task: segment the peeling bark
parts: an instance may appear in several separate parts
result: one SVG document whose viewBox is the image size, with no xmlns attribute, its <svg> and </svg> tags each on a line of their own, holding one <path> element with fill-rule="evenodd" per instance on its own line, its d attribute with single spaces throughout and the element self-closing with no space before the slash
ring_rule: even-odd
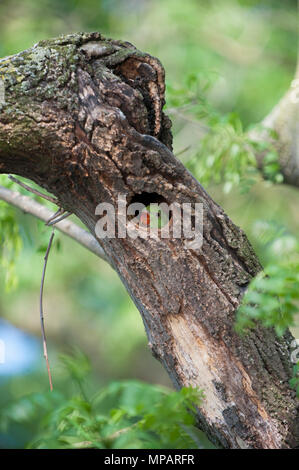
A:
<svg viewBox="0 0 299 470">
<path fill-rule="evenodd" d="M 5 84 L 5 103 L 0 112 L 0 172 L 17 174 L 31 179 L 56 196 L 64 209 L 78 215 L 94 236 L 97 219 L 94 211 L 100 202 L 110 202 L 116 207 L 119 194 L 125 195 L 128 202 L 153 193 L 169 203 L 202 203 L 204 208 L 203 244 L 201 249 L 186 249 L 184 239 L 142 238 L 97 239 L 141 313 L 152 352 L 162 363 L 177 387 L 192 385 L 204 389 L 206 397 L 198 413 L 198 424 L 216 444 L 231 448 L 289 448 L 299 444 L 297 400 L 288 383 L 291 374 L 290 351 L 291 336 L 289 332 L 281 339 L 272 331 L 260 327 L 243 338 L 234 332 L 235 313 L 248 284 L 262 267 L 243 231 L 236 227 L 172 153 L 171 122 L 163 113 L 164 97 L 164 70 L 159 61 L 126 42 L 105 39 L 98 33 L 81 33 L 41 42 L 31 49 L 0 61 L 0 74 Z"/>
</svg>

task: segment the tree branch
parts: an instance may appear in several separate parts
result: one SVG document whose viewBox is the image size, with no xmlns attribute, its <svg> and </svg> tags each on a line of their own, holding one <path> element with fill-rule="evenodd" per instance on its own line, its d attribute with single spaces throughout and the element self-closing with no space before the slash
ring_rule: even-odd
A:
<svg viewBox="0 0 299 470">
<path fill-rule="evenodd" d="M 293 186 L 299 187 L 299 66 L 297 66 L 296 74 L 289 89 L 280 101 L 262 121 L 262 126 L 265 128 L 261 130 L 253 129 L 249 134 L 250 138 L 257 141 L 269 141 L 278 153 L 281 172 L 284 177 L 284 182 Z M 258 165 L 262 170 L 263 164 L 264 152 L 256 153 Z M 267 129 L 273 130 L 277 134 L 277 138 L 271 137 Z"/>
<path fill-rule="evenodd" d="M 279 159 L 280 170 L 284 178 L 284 183 L 291 185 L 295 187 L 299 187 L 299 60 L 298 62 L 295 76 L 292 82 L 289 89 L 278 103 L 262 121 L 259 126 L 252 129 L 247 135 L 252 141 L 261 142 L 268 142 L 277 151 Z M 184 111 L 188 111 L 188 104 L 179 108 L 172 108 L 168 109 L 169 115 L 174 115 L 197 126 L 200 137 L 205 136 L 210 130 L 210 128 Z M 254 150 L 258 168 L 263 172 L 263 160 L 266 152 Z M 274 131 L 277 137 L 273 137 L 273 133 L 269 133 L 269 130 Z"/>
<path fill-rule="evenodd" d="M 42 336 L 44 356 L 46 363 L 48 374 L 50 389 L 53 392 L 53 386 L 51 373 L 49 360 L 48 355 L 46 335 L 45 330 L 44 319 L 43 300 L 43 296 L 45 277 L 46 269 L 49 255 L 52 245 L 55 234 L 54 228 L 53 229 L 46 252 L 44 259 L 44 264 L 40 289 L 40 319 Z"/>
<path fill-rule="evenodd" d="M 115 223 L 116 237 L 97 238 L 107 258 L 116 270 L 141 314 L 153 354 L 164 365 L 176 387 L 191 386 L 204 389 L 206 397 L 197 415 L 200 426 L 214 442 L 225 447 L 282 448 L 298 445 L 299 439 L 296 393 L 288 387 L 292 369 L 290 357 L 291 334 L 278 338 L 272 330 L 259 327 L 242 338 L 234 330 L 235 314 L 248 283 L 262 268 L 244 232 L 234 224 L 172 153 L 171 122 L 163 113 L 165 84 L 163 67 L 157 59 L 138 50 L 129 43 L 105 39 L 98 33 L 79 33 L 39 43 L 31 49 L 0 61 L 0 76 L 4 77 L 5 103 L 0 112 L 0 173 L 11 173 L 31 179 L 56 197 L 60 208 L 77 215 L 95 237 L 98 221 L 97 209 L 100 202 L 109 203 L 117 213 L 120 195 L 128 203 L 136 201 L 147 203 L 161 201 L 194 207 L 198 202 L 203 208 L 203 242 L 201 246 L 188 245 L 188 239 L 182 232 L 180 237 L 142 237 L 118 236 L 119 225 Z M 126 220 L 125 228 L 129 230 L 131 221 Z"/>
<path fill-rule="evenodd" d="M 51 210 L 29 197 L 1 186 L 0 187 L 0 199 L 28 214 L 32 215 L 45 222 L 46 223 L 54 214 Z M 107 258 L 103 250 L 96 239 L 88 232 L 70 220 L 64 220 L 55 224 L 55 228 L 61 232 L 74 240 L 102 259 L 108 262 Z"/>
</svg>

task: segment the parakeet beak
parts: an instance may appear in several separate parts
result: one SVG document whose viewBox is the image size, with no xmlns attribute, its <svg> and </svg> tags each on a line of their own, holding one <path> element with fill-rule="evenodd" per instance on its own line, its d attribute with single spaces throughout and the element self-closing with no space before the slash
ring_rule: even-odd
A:
<svg viewBox="0 0 299 470">
<path fill-rule="evenodd" d="M 146 211 L 148 210 L 145 210 L 141 213 L 140 218 L 140 224 L 147 227 L 148 226 L 150 226 L 150 214 Z"/>
</svg>

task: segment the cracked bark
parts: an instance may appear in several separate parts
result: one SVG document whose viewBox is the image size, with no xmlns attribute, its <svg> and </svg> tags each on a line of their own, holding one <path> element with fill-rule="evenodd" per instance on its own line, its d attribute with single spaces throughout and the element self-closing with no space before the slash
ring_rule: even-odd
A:
<svg viewBox="0 0 299 470">
<path fill-rule="evenodd" d="M 125 195 L 128 202 L 141 195 L 156 194 L 169 203 L 202 203 L 204 208 L 203 246 L 200 250 L 185 248 L 184 239 L 140 238 L 119 238 L 98 240 L 141 313 L 152 353 L 164 366 L 177 387 L 192 385 L 204 389 L 206 397 L 197 415 L 199 425 L 216 444 L 231 448 L 286 448 L 298 445 L 298 428 L 297 401 L 288 384 L 291 372 L 290 349 L 291 336 L 289 332 L 281 339 L 271 330 L 257 329 L 244 337 L 238 337 L 233 328 L 236 311 L 249 280 L 262 268 L 244 233 L 236 227 L 172 153 L 171 123 L 162 110 L 164 103 L 164 69 L 158 60 L 139 51 L 129 43 L 106 39 L 97 33 L 81 33 L 41 42 L 31 49 L 0 61 L 0 73 L 5 85 L 5 103 L 0 111 L 0 172 L 17 174 L 31 179 L 56 196 L 63 208 L 77 215 L 94 235 L 97 221 L 95 210 L 99 202 L 108 202 L 116 206 L 119 194 Z"/>
</svg>

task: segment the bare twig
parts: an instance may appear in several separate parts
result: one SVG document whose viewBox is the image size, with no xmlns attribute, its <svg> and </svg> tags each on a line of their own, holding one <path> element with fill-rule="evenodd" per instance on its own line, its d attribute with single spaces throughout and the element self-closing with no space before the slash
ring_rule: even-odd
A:
<svg viewBox="0 0 299 470">
<path fill-rule="evenodd" d="M 24 212 L 32 215 L 45 222 L 47 222 L 54 215 L 52 211 L 43 205 L 27 196 L 21 194 L 6 188 L 0 185 L 0 199 L 15 207 L 16 207 Z M 73 239 L 93 253 L 105 261 L 109 262 L 103 250 L 93 235 L 69 220 L 62 220 L 54 226 L 61 232 Z"/>
<path fill-rule="evenodd" d="M 60 208 L 55 214 L 46 207 L 30 198 L 19 193 L 0 186 L 0 199 L 20 209 L 24 212 L 33 215 L 43 221 L 48 225 L 57 225 L 57 229 L 64 233 L 75 240 L 98 256 L 107 261 L 104 252 L 96 240 L 92 235 L 72 222 L 63 220 L 71 214 Z M 44 354 L 49 378 L 50 390 L 53 391 L 53 386 L 48 356 L 45 329 L 44 324 L 43 301 L 43 293 L 46 269 L 49 254 L 55 233 L 53 229 L 49 242 L 45 257 L 40 290 L 40 317 Z M 43 197 L 45 196 L 26 185 L 11 177 L 11 179 L 19 184 L 27 190 Z M 56 202 L 47 196 L 44 198 L 56 204 Z"/>
<path fill-rule="evenodd" d="M 210 131 L 209 127 L 199 120 L 194 117 L 193 117 L 191 113 L 189 115 L 187 112 L 183 112 L 188 109 L 185 105 L 181 107 L 175 108 L 171 108 L 167 109 L 168 114 L 177 116 L 179 118 L 185 121 L 195 125 L 199 129 L 205 134 L 206 133 Z"/>
<path fill-rule="evenodd" d="M 47 226 L 49 226 L 51 221 L 52 221 L 62 214 L 64 213 L 64 209 L 60 208 L 49 218 L 49 219 L 46 223 Z"/>
<path fill-rule="evenodd" d="M 66 210 L 61 209 L 61 210 L 58 214 L 56 213 L 46 224 L 47 226 L 51 226 L 55 225 L 61 221 L 65 219 L 71 215 L 73 214 L 70 212 L 64 211 Z"/>
<path fill-rule="evenodd" d="M 8 175 L 8 178 L 12 181 L 16 183 L 28 191 L 44 199 L 57 205 L 58 204 L 58 200 L 57 199 L 47 195 L 37 190 L 32 188 L 26 184 L 22 182 L 18 179 L 11 175 Z"/>
<path fill-rule="evenodd" d="M 188 145 L 188 146 L 177 152 L 176 151 L 176 155 L 175 153 L 176 157 L 180 156 L 187 151 L 190 150 L 191 146 L 192 145 Z"/>
<path fill-rule="evenodd" d="M 46 253 L 44 259 L 44 264 L 41 283 L 40 292 L 40 316 L 41 326 L 43 345 L 44 355 L 46 362 L 49 380 L 50 388 L 51 391 L 53 391 L 52 379 L 51 375 L 49 362 L 47 349 L 47 345 L 45 331 L 44 323 L 43 302 L 43 293 L 45 277 L 47 263 L 50 251 L 54 237 L 55 233 L 53 229 L 49 242 Z"/>
</svg>

